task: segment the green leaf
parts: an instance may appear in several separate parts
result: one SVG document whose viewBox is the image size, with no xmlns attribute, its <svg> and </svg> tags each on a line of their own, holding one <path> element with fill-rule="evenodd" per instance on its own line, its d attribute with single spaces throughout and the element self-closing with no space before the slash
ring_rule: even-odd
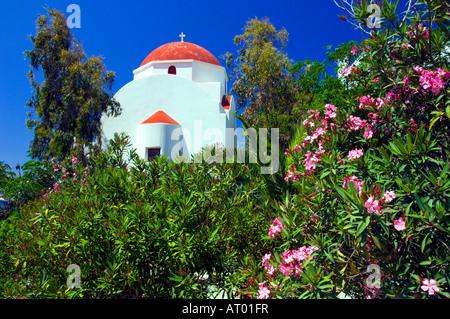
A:
<svg viewBox="0 0 450 319">
<path fill-rule="evenodd" d="M 425 203 L 422 200 L 416 193 L 415 195 L 414 195 L 418 205 L 421 209 L 427 211 L 429 213 L 434 214 L 434 211 Z"/>
<path fill-rule="evenodd" d="M 370 224 L 371 218 L 370 216 L 366 216 L 366 218 L 358 224 L 358 225 L 356 233 L 357 236 L 361 234 L 364 230 L 365 231 L 369 224 Z"/>
</svg>

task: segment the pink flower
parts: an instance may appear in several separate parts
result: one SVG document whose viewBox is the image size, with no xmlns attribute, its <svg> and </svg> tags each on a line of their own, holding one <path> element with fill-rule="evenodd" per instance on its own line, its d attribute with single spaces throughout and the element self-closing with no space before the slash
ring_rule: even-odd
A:
<svg viewBox="0 0 450 319">
<path fill-rule="evenodd" d="M 358 149 L 354 149 L 349 152 L 348 156 L 347 156 L 349 160 L 353 160 L 359 158 L 363 155 L 363 151 Z"/>
<path fill-rule="evenodd" d="M 369 139 L 373 137 L 373 131 L 370 129 L 366 129 L 366 130 L 363 136 L 365 139 Z"/>
<path fill-rule="evenodd" d="M 264 282 L 259 284 L 259 287 L 257 299 L 268 299 L 270 296 L 270 291 L 266 286 L 265 288 L 265 283 L 268 281 L 264 281 Z"/>
<path fill-rule="evenodd" d="M 444 78 L 444 80 L 448 80 L 446 79 L 450 78 L 450 72 L 444 70 L 440 68 L 439 67 L 435 73 L 436 75 Z"/>
<path fill-rule="evenodd" d="M 348 181 L 349 181 L 353 182 L 355 187 L 360 195 L 361 191 L 362 193 L 363 183 L 363 182 L 358 179 L 354 174 L 352 177 L 344 177 L 344 179 L 343 188 L 346 189 L 348 188 Z"/>
<path fill-rule="evenodd" d="M 314 171 L 316 167 L 316 163 L 321 161 L 321 155 L 322 155 L 324 151 L 323 150 L 319 150 L 314 153 L 314 155 L 312 155 L 311 151 L 308 151 L 305 155 L 306 159 L 305 162 L 305 166 L 304 164 L 307 174 L 312 174 Z"/>
<path fill-rule="evenodd" d="M 353 46 L 351 51 L 352 55 L 355 55 L 358 51 L 359 53 L 359 49 L 360 50 L 358 46 Z"/>
<path fill-rule="evenodd" d="M 301 175 L 296 169 L 294 165 L 291 165 L 288 170 L 287 173 L 287 174 L 284 179 L 286 182 L 290 179 L 292 179 L 294 181 L 300 181 L 301 179 Z"/>
<path fill-rule="evenodd" d="M 309 114 L 309 118 L 318 119 L 320 118 L 320 111 L 318 110 L 313 110 L 311 109 L 307 111 Z"/>
<path fill-rule="evenodd" d="M 350 131 L 356 131 L 361 129 L 367 126 L 367 122 L 366 120 L 362 120 L 360 117 L 351 115 L 348 117 L 347 124 L 349 127 Z"/>
<path fill-rule="evenodd" d="M 391 202 L 395 197 L 396 199 L 395 193 L 394 191 L 386 191 L 383 196 L 385 200 L 385 202 Z"/>
<path fill-rule="evenodd" d="M 72 157 L 72 163 L 74 166 L 77 162 L 77 158 L 76 157 Z"/>
<path fill-rule="evenodd" d="M 301 152 L 301 146 L 300 145 L 296 145 L 293 149 L 293 151 L 300 152 Z"/>
<path fill-rule="evenodd" d="M 305 247 L 307 246 L 303 246 L 296 250 L 293 250 L 292 252 L 292 256 L 295 261 L 300 262 L 301 262 L 308 259 L 312 253 L 318 250 L 319 249 L 315 246 Z"/>
<path fill-rule="evenodd" d="M 277 217 L 273 222 L 273 223 L 269 230 L 269 237 L 273 238 L 276 235 L 280 235 L 282 231 L 282 228 L 286 228 L 285 227 Z"/>
<path fill-rule="evenodd" d="M 294 260 L 293 256 L 290 250 L 289 250 L 286 252 L 282 253 L 281 257 L 283 258 L 284 262 L 289 264 L 293 262 Z"/>
<path fill-rule="evenodd" d="M 264 265 L 271 259 L 272 255 L 270 252 L 266 254 L 265 254 L 262 259 L 263 261 L 263 265 Z"/>
<path fill-rule="evenodd" d="M 417 27 L 417 30 L 412 30 L 414 31 L 410 32 L 407 34 L 409 37 L 423 39 L 428 39 L 429 35 L 429 31 L 423 24 L 419 23 Z"/>
<path fill-rule="evenodd" d="M 415 72 L 420 75 L 419 81 L 421 85 L 424 90 L 431 90 L 432 93 L 436 95 L 440 93 L 442 89 L 448 84 L 445 82 L 450 76 L 450 72 L 438 68 L 436 72 L 425 70 L 421 67 L 417 65 L 413 68 Z"/>
<path fill-rule="evenodd" d="M 376 105 L 376 107 L 378 110 L 383 108 L 385 104 L 384 100 L 380 98 L 377 98 Z"/>
<path fill-rule="evenodd" d="M 272 254 L 270 253 L 263 255 L 262 261 L 264 269 L 267 270 L 267 275 L 270 276 L 274 276 L 275 273 L 277 269 L 269 263 L 270 260 L 272 256 Z"/>
<path fill-rule="evenodd" d="M 406 224 L 405 219 L 404 221 L 401 217 L 400 219 L 394 221 L 394 227 L 397 231 L 401 231 L 406 229 Z"/>
<path fill-rule="evenodd" d="M 276 271 L 278 271 L 276 270 L 278 269 L 273 266 L 269 264 L 270 265 L 266 265 L 268 266 L 264 268 L 268 271 L 267 272 L 266 274 L 269 276 L 274 276 Z"/>
<path fill-rule="evenodd" d="M 428 292 L 429 295 L 433 295 L 440 290 L 438 286 L 437 285 L 437 281 L 434 279 L 430 279 L 425 278 L 422 282 L 422 284 L 421 289 L 426 292 Z"/>
<path fill-rule="evenodd" d="M 367 95 L 360 98 L 360 102 L 359 109 L 363 109 L 368 107 L 372 107 L 374 105 L 375 101 L 376 100 L 369 95 Z"/>
<path fill-rule="evenodd" d="M 400 95 L 392 92 L 393 91 L 391 91 L 387 93 L 386 96 L 387 103 L 390 104 L 394 101 L 398 101 L 400 99 Z M 405 84 L 406 86 L 406 83 Z"/>
<path fill-rule="evenodd" d="M 313 135 L 313 136 L 317 138 L 324 134 L 325 133 L 325 129 L 321 127 L 320 127 L 318 128 L 317 128 Z"/>
<path fill-rule="evenodd" d="M 404 49 L 411 48 L 413 47 L 409 44 L 403 43 L 401 45 Z"/>
<path fill-rule="evenodd" d="M 350 76 L 350 75 L 352 71 L 352 69 L 350 68 L 345 68 L 342 73 L 342 75 L 346 77 Z"/>
<path fill-rule="evenodd" d="M 292 274 L 292 272 L 295 268 L 292 264 L 283 262 L 279 264 L 279 271 L 285 275 L 286 276 L 291 276 Z"/>
<path fill-rule="evenodd" d="M 382 213 L 381 209 L 379 205 L 379 201 L 374 199 L 371 195 L 367 200 L 364 205 L 367 209 L 368 213 L 378 212 Z"/>
</svg>

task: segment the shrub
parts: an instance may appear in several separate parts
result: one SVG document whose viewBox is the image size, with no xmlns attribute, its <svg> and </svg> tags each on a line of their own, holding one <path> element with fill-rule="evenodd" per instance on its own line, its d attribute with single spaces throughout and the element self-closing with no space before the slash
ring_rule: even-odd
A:
<svg viewBox="0 0 450 319">
<path fill-rule="evenodd" d="M 290 165 L 285 180 L 296 188 L 295 194 L 287 195 L 283 204 L 279 206 L 277 219 L 267 222 L 268 240 L 279 247 L 265 252 L 246 272 L 249 285 L 244 293 L 261 298 L 333 298 L 344 296 L 355 298 L 448 298 L 450 281 L 449 262 L 450 246 L 449 118 L 448 19 L 444 17 L 449 8 L 443 1 L 419 1 L 402 22 L 396 15 L 396 5 L 384 0 L 382 10 L 383 22 L 380 30 L 373 30 L 370 37 L 351 50 L 357 57 L 357 62 L 344 68 L 340 76 L 350 88 L 340 94 L 349 98 L 341 105 L 326 104 L 323 109 L 309 110 L 296 137 L 301 141 L 286 152 Z M 360 5 L 355 5 L 355 14 L 363 23 L 367 4 L 363 0 Z"/>
<path fill-rule="evenodd" d="M 252 177 L 252 171 L 238 163 L 220 165 L 215 163 L 173 163 L 162 157 L 149 162 L 139 159 L 134 150 L 130 151 L 127 137 L 116 136 L 107 152 L 98 154 L 95 167 L 87 168 L 70 164 L 70 176 L 61 176 L 57 186 L 37 200 L 28 203 L 20 212 L 20 220 L 17 224 L 17 236 L 9 241 L 12 259 L 16 267 L 15 273 L 21 276 L 22 285 L 26 287 L 26 293 L 34 297 L 83 298 L 136 298 L 211 297 L 211 286 L 233 295 L 235 271 L 244 263 L 247 255 L 259 255 L 263 252 L 259 243 L 267 216 L 274 217 L 271 207 L 261 202 L 262 179 Z M 67 288 L 68 265 L 79 265 L 81 276 L 80 288 Z"/>
</svg>

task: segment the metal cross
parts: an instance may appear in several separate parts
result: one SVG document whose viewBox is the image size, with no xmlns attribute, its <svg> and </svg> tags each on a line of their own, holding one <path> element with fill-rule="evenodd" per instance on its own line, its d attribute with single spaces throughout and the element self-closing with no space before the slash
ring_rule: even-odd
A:
<svg viewBox="0 0 450 319">
<path fill-rule="evenodd" d="M 185 36 L 183 32 L 178 36 L 181 38 L 181 42 L 184 42 L 184 38 L 186 35 Z"/>
</svg>

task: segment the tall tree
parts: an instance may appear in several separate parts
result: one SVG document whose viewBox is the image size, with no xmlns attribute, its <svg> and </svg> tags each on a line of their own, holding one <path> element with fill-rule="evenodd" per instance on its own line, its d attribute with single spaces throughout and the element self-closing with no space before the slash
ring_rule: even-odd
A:
<svg viewBox="0 0 450 319">
<path fill-rule="evenodd" d="M 30 61 L 30 70 L 27 75 L 32 86 L 34 95 L 30 99 L 26 105 L 32 110 L 27 121 L 28 129 L 34 129 L 34 137 L 30 145 L 30 154 L 33 159 L 47 159 L 53 157 L 61 159 L 71 155 L 76 156 L 85 161 L 88 150 L 93 146 L 95 140 L 100 142 L 101 125 L 100 120 L 103 112 L 110 116 L 117 116 L 120 111 L 120 105 L 114 99 L 110 91 L 114 82 L 115 73 L 106 70 L 102 56 L 87 57 L 80 43 L 74 39 L 70 29 L 67 25 L 65 15 L 57 10 L 48 10 L 48 15 L 40 15 L 36 21 L 37 29 L 36 35 L 30 37 L 35 48 L 24 53 Z M 38 83 L 36 73 L 42 70 L 43 82 Z"/>
<path fill-rule="evenodd" d="M 238 111 L 243 110 L 242 117 L 253 127 L 271 127 L 280 128 L 280 140 L 282 147 L 286 145 L 292 130 L 289 124 L 291 111 L 297 95 L 295 85 L 294 76 L 290 71 L 291 63 L 285 51 L 288 40 L 288 33 L 285 29 L 277 30 L 267 18 L 260 20 L 256 18 L 247 22 L 243 34 L 235 36 L 234 43 L 238 48 L 236 59 L 231 53 L 226 53 L 227 64 L 235 81 L 231 91 L 237 98 Z"/>
<path fill-rule="evenodd" d="M 2 161 L 0 161 L 0 196 L 4 193 L 4 189 L 7 185 L 13 178 L 14 174 L 12 171 L 12 169 L 9 165 Z"/>
</svg>

